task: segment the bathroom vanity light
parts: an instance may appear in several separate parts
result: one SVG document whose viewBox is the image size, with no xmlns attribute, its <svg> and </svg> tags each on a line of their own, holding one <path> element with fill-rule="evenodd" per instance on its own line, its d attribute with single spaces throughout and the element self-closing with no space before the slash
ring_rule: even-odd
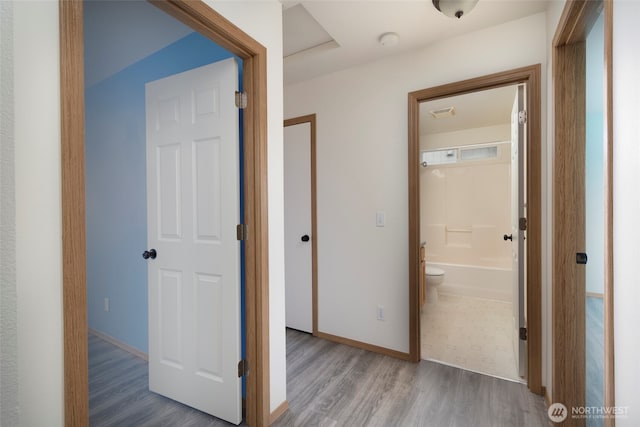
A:
<svg viewBox="0 0 640 427">
<path fill-rule="evenodd" d="M 432 0 L 434 7 L 439 11 L 445 15 L 449 17 L 454 17 L 460 19 L 464 15 L 468 14 L 475 6 L 479 0 Z"/>
</svg>

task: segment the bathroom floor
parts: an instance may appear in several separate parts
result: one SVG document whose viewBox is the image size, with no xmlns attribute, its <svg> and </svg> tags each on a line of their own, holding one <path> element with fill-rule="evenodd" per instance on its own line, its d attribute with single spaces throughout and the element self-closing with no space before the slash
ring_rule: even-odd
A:
<svg viewBox="0 0 640 427">
<path fill-rule="evenodd" d="M 421 329 L 422 359 L 435 361 L 476 372 L 516 381 L 522 381 L 517 372 L 512 340 L 512 307 L 511 303 L 485 299 L 445 294 L 440 294 L 438 304 L 425 304 L 421 314 Z"/>
</svg>

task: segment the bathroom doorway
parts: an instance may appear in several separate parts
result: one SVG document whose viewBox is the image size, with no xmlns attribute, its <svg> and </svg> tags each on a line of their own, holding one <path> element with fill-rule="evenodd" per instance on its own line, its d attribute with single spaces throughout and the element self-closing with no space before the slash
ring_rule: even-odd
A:
<svg viewBox="0 0 640 427">
<path fill-rule="evenodd" d="M 542 394 L 541 377 L 541 294 L 540 65 L 518 69 L 409 93 L 409 209 L 410 273 L 410 343 L 412 360 L 423 358 L 515 381 L 526 382 L 532 392 Z"/>
<path fill-rule="evenodd" d="M 523 381 L 526 374 L 526 341 L 519 339 L 519 328 L 524 326 L 524 262 L 526 255 L 524 245 L 526 230 L 520 230 L 519 217 L 526 218 L 524 194 L 524 165 L 526 119 L 517 117 L 524 110 L 525 84 L 517 84 L 428 101 L 420 104 L 420 243 L 425 276 L 425 297 L 421 304 L 421 358 L 513 381 Z"/>
</svg>

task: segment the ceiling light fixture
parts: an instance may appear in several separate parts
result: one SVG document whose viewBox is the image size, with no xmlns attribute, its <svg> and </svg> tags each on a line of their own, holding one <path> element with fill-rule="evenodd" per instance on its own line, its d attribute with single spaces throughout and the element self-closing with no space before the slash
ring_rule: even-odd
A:
<svg viewBox="0 0 640 427">
<path fill-rule="evenodd" d="M 449 17 L 454 17 L 460 19 L 464 15 L 468 14 L 475 6 L 479 0 L 432 0 L 434 7 L 439 11 L 445 15 Z"/>
<path fill-rule="evenodd" d="M 394 46 L 398 44 L 399 40 L 399 36 L 397 33 L 393 32 L 388 32 L 381 35 L 378 40 L 381 45 L 384 46 Z"/>
</svg>

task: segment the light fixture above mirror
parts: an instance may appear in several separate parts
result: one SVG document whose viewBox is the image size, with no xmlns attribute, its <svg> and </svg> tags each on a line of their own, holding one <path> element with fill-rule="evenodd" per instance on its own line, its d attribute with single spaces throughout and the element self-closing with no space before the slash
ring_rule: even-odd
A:
<svg viewBox="0 0 640 427">
<path fill-rule="evenodd" d="M 464 15 L 468 14 L 475 6 L 479 0 L 432 0 L 434 7 L 439 11 L 445 15 L 449 17 L 461 19 L 460 18 Z"/>
</svg>

